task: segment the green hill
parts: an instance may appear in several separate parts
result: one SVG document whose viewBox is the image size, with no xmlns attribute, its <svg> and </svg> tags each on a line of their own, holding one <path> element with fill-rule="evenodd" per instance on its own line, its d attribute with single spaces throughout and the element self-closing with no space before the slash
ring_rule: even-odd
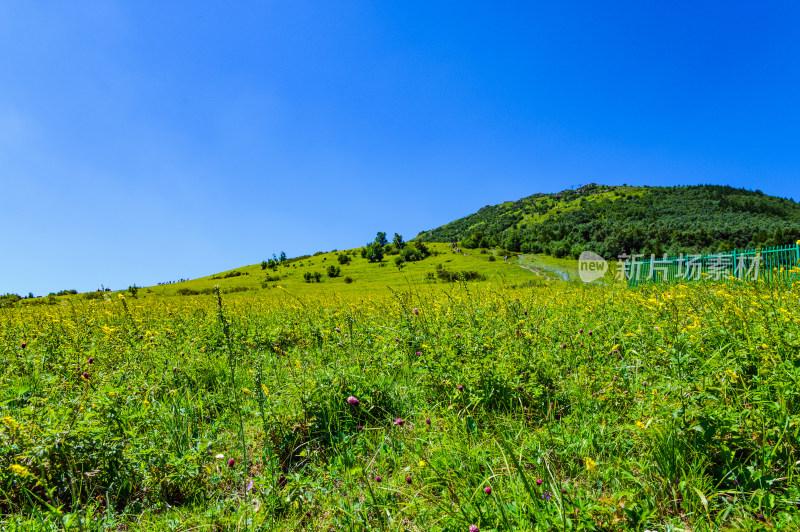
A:
<svg viewBox="0 0 800 532">
<path fill-rule="evenodd" d="M 534 269 L 525 269 L 516 257 L 506 262 L 492 251 L 456 251 L 446 244 L 433 243 L 427 244 L 429 255 L 420 260 L 397 263 L 398 254 L 388 245 L 388 253 L 379 261 L 371 262 L 360 254 L 363 248 L 318 253 L 309 256 L 251 265 L 197 279 L 143 288 L 138 291 L 139 298 L 151 294 L 192 296 L 212 293 L 217 284 L 224 293 L 247 292 L 277 292 L 300 296 L 332 294 L 369 295 L 394 289 L 434 285 L 445 287 L 463 282 L 474 283 L 491 283 L 515 286 L 541 283 L 556 277 Z"/>
<path fill-rule="evenodd" d="M 761 192 L 714 185 L 666 187 L 609 186 L 590 184 L 574 190 L 567 190 L 554 194 L 537 194 L 515 201 L 484 207 L 475 213 L 419 235 L 419 239 L 430 242 L 459 242 L 462 248 L 501 247 L 515 252 L 548 254 L 557 257 L 576 257 L 584 250 L 592 250 L 610 260 L 624 253 L 662 254 L 701 253 L 790 243 L 800 238 L 800 204 L 792 200 L 767 195 Z"/>
</svg>

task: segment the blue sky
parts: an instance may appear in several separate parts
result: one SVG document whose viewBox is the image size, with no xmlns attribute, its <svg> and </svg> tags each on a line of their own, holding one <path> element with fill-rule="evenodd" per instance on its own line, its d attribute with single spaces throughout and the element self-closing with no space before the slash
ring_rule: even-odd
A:
<svg viewBox="0 0 800 532">
<path fill-rule="evenodd" d="M 177 2 L 3 2 L 0 6 L 0 219 L 0 292 L 41 295 L 62 289 L 93 290 L 102 284 L 116 289 L 205 275 L 257 262 L 283 250 L 290 256 L 363 245 L 379 230 L 411 237 L 491 204 L 590 183 L 653 185 L 724 183 L 800 200 L 800 4 L 736 2 L 353 2 L 349 1 Z"/>
</svg>

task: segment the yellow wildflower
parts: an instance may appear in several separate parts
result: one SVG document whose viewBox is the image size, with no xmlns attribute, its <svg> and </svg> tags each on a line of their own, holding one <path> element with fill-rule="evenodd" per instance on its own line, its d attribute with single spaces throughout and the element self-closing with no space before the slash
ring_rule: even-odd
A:
<svg viewBox="0 0 800 532">
<path fill-rule="evenodd" d="M 587 471 L 591 472 L 595 470 L 596 470 L 596 463 L 592 458 L 588 457 L 585 460 Z"/>
<path fill-rule="evenodd" d="M 30 473 L 26 467 L 16 464 L 12 464 L 10 467 L 11 471 L 15 474 L 22 477 L 26 477 L 26 476 L 30 475 Z"/>
</svg>

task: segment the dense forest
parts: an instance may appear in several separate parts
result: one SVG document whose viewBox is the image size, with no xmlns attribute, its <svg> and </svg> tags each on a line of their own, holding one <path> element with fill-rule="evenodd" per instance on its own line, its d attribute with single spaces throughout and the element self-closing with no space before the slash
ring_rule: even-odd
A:
<svg viewBox="0 0 800 532">
<path fill-rule="evenodd" d="M 545 253 L 558 257 L 576 257 L 584 250 L 592 250 L 610 260 L 626 253 L 657 254 L 706 253 L 764 246 L 792 244 L 800 238 L 800 205 L 793 200 L 766 195 L 762 192 L 714 185 L 654 187 L 608 186 L 592 184 L 554 194 L 536 194 L 520 200 L 482 208 L 477 212 L 430 231 L 421 232 L 417 238 L 424 241 L 441 242 L 458 242 L 463 248 L 498 247 L 515 252 Z"/>
</svg>

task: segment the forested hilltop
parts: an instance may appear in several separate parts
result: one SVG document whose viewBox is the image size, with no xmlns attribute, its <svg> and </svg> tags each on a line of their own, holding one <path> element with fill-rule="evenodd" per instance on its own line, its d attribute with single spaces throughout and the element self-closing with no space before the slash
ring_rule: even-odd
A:
<svg viewBox="0 0 800 532">
<path fill-rule="evenodd" d="M 553 194 L 537 194 L 515 201 L 484 207 L 475 213 L 432 230 L 421 232 L 417 237 L 423 241 L 442 242 L 458 242 L 464 248 L 499 247 L 516 252 L 545 253 L 558 257 L 576 257 L 584 250 L 592 250 L 608 259 L 613 259 L 624 253 L 664 254 L 703 253 L 792 243 L 800 239 L 800 204 L 793 200 L 767 195 L 759 191 L 711 185 L 664 187 L 608 186 L 592 184 Z"/>
</svg>

